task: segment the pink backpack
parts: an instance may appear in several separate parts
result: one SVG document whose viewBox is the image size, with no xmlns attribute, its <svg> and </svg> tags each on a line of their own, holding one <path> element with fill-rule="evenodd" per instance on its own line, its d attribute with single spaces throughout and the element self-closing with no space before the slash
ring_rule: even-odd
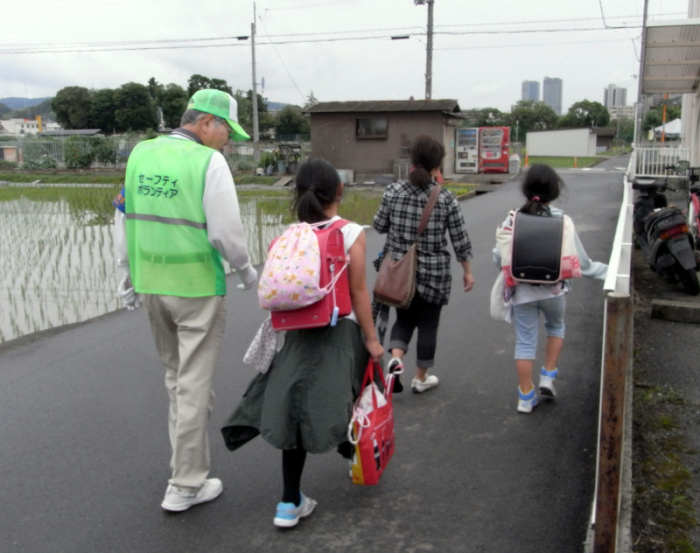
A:
<svg viewBox="0 0 700 553">
<path fill-rule="evenodd" d="M 326 227 L 319 228 L 327 222 L 313 224 L 301 223 L 290 225 L 286 231 L 272 242 L 259 280 L 258 295 L 261 308 L 271 311 L 272 325 L 277 331 L 335 325 L 338 317 L 347 316 L 351 311 L 351 304 L 347 272 L 348 260 L 344 247 L 344 239 L 340 229 L 348 222 L 341 219 Z"/>
</svg>

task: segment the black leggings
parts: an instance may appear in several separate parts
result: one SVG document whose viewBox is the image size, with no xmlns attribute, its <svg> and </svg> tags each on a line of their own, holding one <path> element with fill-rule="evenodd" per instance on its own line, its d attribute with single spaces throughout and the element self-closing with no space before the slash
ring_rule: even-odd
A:
<svg viewBox="0 0 700 553">
<path fill-rule="evenodd" d="M 442 306 L 426 302 L 416 294 L 407 309 L 396 309 L 397 319 L 392 329 L 389 347 L 393 349 L 400 349 L 406 352 L 414 331 L 418 328 L 417 353 L 417 366 L 426 369 L 431 368 L 434 364 L 437 339 L 437 334 Z"/>
<path fill-rule="evenodd" d="M 282 464 L 283 486 L 282 502 L 292 503 L 297 506 L 301 503 L 300 482 L 303 471 L 307 452 L 303 449 L 299 448 L 291 450 L 282 450 Z"/>
</svg>

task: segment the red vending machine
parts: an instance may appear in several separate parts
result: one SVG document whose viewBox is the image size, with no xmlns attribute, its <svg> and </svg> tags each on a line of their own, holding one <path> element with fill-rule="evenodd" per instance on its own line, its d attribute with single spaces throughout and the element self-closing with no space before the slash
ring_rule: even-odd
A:
<svg viewBox="0 0 700 553">
<path fill-rule="evenodd" d="M 481 173 L 508 173 L 509 169 L 509 151 L 510 127 L 481 127 L 479 130 L 479 167 Z"/>
</svg>

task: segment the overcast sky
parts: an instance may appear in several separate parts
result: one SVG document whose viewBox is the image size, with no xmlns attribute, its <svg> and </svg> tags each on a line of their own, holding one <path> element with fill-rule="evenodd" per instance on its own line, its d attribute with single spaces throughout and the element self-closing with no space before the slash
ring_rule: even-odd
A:
<svg viewBox="0 0 700 553">
<path fill-rule="evenodd" d="M 4 23 L 0 37 L 0 97 L 49 97 L 65 86 L 81 86 L 94 89 L 115 88 L 130 81 L 146 84 L 151 76 L 162 84 L 173 83 L 186 87 L 189 76 L 195 73 L 226 80 L 234 89 L 252 89 L 251 40 L 236 40 L 237 36 L 250 36 L 254 15 L 253 0 L 0 0 Z M 563 79 L 563 110 L 581 99 L 603 102 L 603 90 L 610 82 L 627 88 L 628 103 L 636 101 L 643 0 L 434 0 L 433 99 L 457 98 L 462 109 L 494 107 L 506 112 L 520 98 L 522 81 L 555 77 Z M 427 5 L 415 5 L 413 0 L 257 0 L 256 81 L 266 83 L 262 94 L 271 101 L 303 105 L 311 91 L 319 101 L 425 99 Z M 649 0 L 649 20 L 686 18 L 688 0 Z M 402 40 L 392 40 L 391 36 L 410 36 Z"/>
</svg>

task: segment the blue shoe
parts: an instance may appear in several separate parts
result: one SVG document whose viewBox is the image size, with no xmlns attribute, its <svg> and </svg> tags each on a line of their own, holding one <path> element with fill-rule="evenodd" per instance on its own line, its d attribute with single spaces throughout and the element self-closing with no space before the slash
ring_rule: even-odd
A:
<svg viewBox="0 0 700 553">
<path fill-rule="evenodd" d="M 538 403 L 538 397 L 533 386 L 527 394 L 524 394 L 519 386 L 518 387 L 519 401 L 517 411 L 520 413 L 530 413 L 533 409 Z"/>
<path fill-rule="evenodd" d="M 558 374 L 558 368 L 552 371 L 548 371 L 542 366 L 540 375 L 539 386 L 539 390 L 540 394 L 546 398 L 553 399 L 556 395 L 556 391 L 554 385 L 554 381 Z"/>
<path fill-rule="evenodd" d="M 306 497 L 302 492 L 300 505 L 295 507 L 294 503 L 284 502 L 278 503 L 275 517 L 273 521 L 276 527 L 289 528 L 296 526 L 301 518 L 305 517 L 311 514 L 317 504 L 316 500 Z"/>
</svg>

